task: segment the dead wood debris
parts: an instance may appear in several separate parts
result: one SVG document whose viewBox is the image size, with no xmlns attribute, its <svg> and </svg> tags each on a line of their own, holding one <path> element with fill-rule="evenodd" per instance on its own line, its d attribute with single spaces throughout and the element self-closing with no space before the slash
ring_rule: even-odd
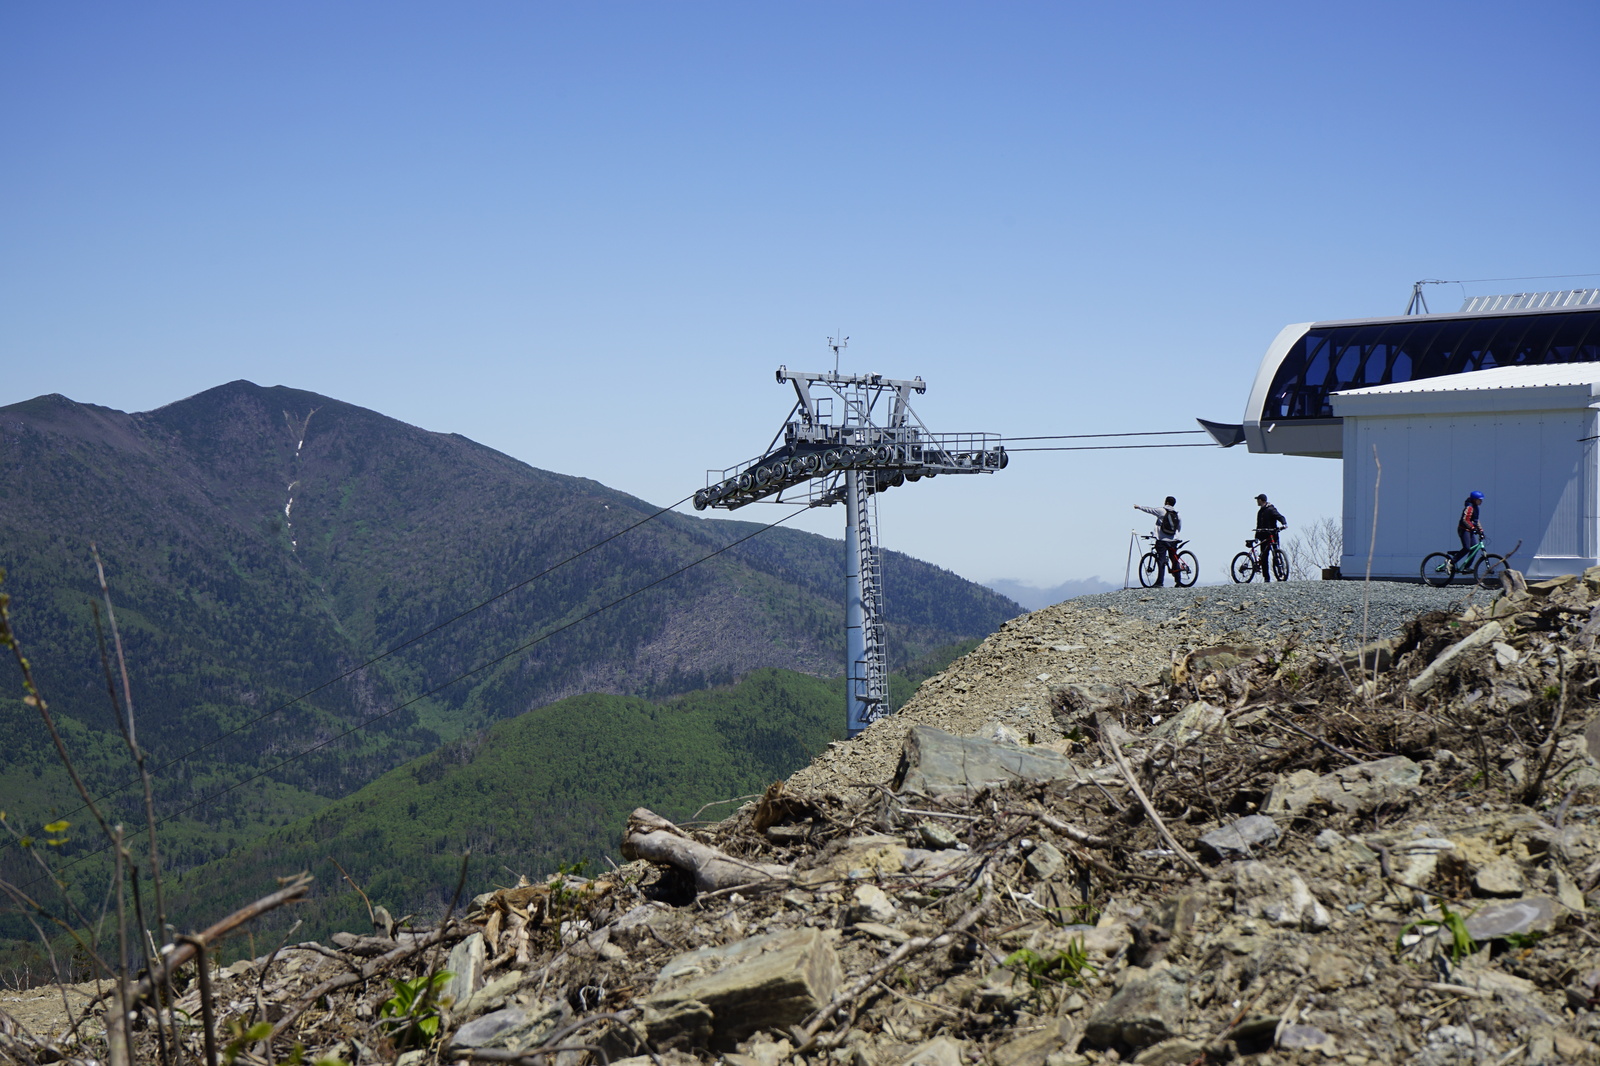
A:
<svg viewBox="0 0 1600 1066">
<path fill-rule="evenodd" d="M 564 875 L 483 894 L 451 925 L 296 946 L 212 974 L 221 1039 L 265 1019 L 273 1034 L 239 1050 L 240 1064 L 336 1057 L 347 1063 L 478 1061 L 679 1066 L 721 1058 L 731 1066 L 964 1066 L 1077 1066 L 1088 1063 L 1600 1063 L 1600 832 L 1600 717 L 1597 712 L 1600 574 L 1518 586 L 1490 605 L 1419 617 L 1402 637 L 1347 654 L 1293 641 L 1180 648 L 1163 676 L 1055 689 L 1052 732 L 1029 741 L 996 728 L 957 738 L 909 721 L 901 789 L 873 780 L 848 798 L 777 785 L 717 825 L 689 831 L 641 808 L 621 844 L 630 864 L 594 881 Z M 439 1039 L 408 1048 L 406 1026 L 379 1014 L 391 985 L 442 970 L 455 974 L 439 995 Z M 22 1061 L 86 1057 L 96 1037 L 46 1053 L 0 1024 L 0 1051 Z M 189 1062 L 203 1055 L 198 992 L 173 1005 Z M 983 680 L 955 664 L 942 682 L 975 699 Z M 148 1007 L 135 1036 L 152 1041 Z"/>
</svg>

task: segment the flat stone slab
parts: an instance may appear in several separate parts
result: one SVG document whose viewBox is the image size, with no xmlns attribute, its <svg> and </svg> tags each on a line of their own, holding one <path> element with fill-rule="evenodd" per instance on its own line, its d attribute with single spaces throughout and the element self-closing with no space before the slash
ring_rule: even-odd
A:
<svg viewBox="0 0 1600 1066">
<path fill-rule="evenodd" d="M 1465 917 L 1465 927 L 1474 940 L 1480 941 L 1547 931 L 1552 928 L 1556 915 L 1556 902 L 1545 896 L 1530 896 L 1516 899 L 1491 901 Z"/>
<path fill-rule="evenodd" d="M 1053 715 L 1061 728 L 1066 731 L 1104 711 L 1119 711 L 1130 707 L 1135 693 L 1124 686 L 1099 682 L 1068 683 L 1054 690 Z M 1082 645 L 1071 646 L 1082 649 Z"/>
<path fill-rule="evenodd" d="M 1319 804 L 1348 813 L 1363 813 L 1379 806 L 1406 798 L 1420 787 L 1422 773 L 1420 765 L 1403 756 L 1393 756 L 1347 767 L 1319 777 L 1303 771 L 1288 775 L 1273 790 L 1267 801 L 1266 812 L 1298 815 Z"/>
<path fill-rule="evenodd" d="M 1104 1048 L 1120 1046 L 1141 1049 L 1179 1035 L 1178 1028 L 1186 1005 L 1187 987 L 1185 976 L 1176 971 L 1162 970 L 1144 978 L 1131 981 L 1095 1012 L 1086 1025 L 1085 1037 L 1094 1046 Z"/>
<path fill-rule="evenodd" d="M 1280 840 L 1281 832 L 1276 823 L 1266 815 L 1254 814 L 1239 819 L 1229 825 L 1201 836 L 1198 841 L 1215 859 L 1222 860 L 1253 855 L 1255 849 L 1270 846 Z"/>
<path fill-rule="evenodd" d="M 820 929 L 806 928 L 752 937 L 729 945 L 697 950 L 674 958 L 661 969 L 654 991 L 643 1000 L 646 1026 L 653 1039 L 677 1036 L 678 1017 L 691 1018 L 696 1027 L 704 1024 L 701 1008 L 710 1015 L 709 1044 L 724 1051 L 761 1029 L 781 1029 L 801 1022 L 828 1002 L 842 981 L 842 969 L 836 951 Z"/>
<path fill-rule="evenodd" d="M 964 1066 L 965 1058 L 962 1045 L 949 1037 L 938 1037 L 919 1046 L 904 1061 L 903 1066 Z"/>
<path fill-rule="evenodd" d="M 523 1051 L 532 1047 L 570 1017 L 571 1012 L 563 1001 L 540 1008 L 512 1007 L 486 1014 L 461 1026 L 451 1037 L 450 1046 L 456 1048 L 487 1048 Z"/>
<path fill-rule="evenodd" d="M 464 1005 L 481 986 L 487 955 L 484 936 L 480 933 L 474 933 L 451 949 L 445 968 L 451 975 L 441 993 L 441 998 L 449 1004 Z"/>
<path fill-rule="evenodd" d="M 930 794 L 977 790 L 987 787 L 1018 782 L 1040 783 L 1082 777 L 1068 757 L 1050 750 L 1013 746 L 978 737 L 957 737 L 931 726 L 917 725 L 911 728 L 902 750 L 901 759 L 892 784 L 896 791 L 907 790 Z"/>
</svg>

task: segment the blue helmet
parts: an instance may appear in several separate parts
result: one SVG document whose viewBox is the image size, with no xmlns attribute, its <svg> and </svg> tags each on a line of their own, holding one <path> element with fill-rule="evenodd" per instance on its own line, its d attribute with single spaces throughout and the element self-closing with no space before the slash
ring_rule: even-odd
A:
<svg viewBox="0 0 1600 1066">
<path fill-rule="evenodd" d="M 1469 499 L 1476 501 L 1482 501 L 1484 498 L 1484 494 L 1480 491 L 1473 490 L 1469 495 Z"/>
</svg>

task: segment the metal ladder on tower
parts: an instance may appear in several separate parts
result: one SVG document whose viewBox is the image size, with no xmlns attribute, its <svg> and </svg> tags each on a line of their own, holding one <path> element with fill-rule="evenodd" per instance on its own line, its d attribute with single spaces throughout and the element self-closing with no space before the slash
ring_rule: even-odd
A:
<svg viewBox="0 0 1600 1066">
<path fill-rule="evenodd" d="M 856 550 L 855 569 L 859 581 L 851 590 L 851 600 L 859 598 L 860 618 L 847 617 L 847 626 L 858 625 L 856 639 L 847 641 L 857 652 L 851 676 L 848 680 L 851 699 L 850 727 L 853 734 L 889 713 L 881 556 L 877 541 L 876 495 L 868 490 L 873 475 L 855 477 L 855 483 L 849 487 L 852 532 Z"/>
</svg>

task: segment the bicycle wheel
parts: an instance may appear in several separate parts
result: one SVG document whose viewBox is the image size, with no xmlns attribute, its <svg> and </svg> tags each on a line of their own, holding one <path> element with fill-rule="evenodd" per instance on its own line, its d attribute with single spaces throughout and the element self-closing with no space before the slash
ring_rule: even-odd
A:
<svg viewBox="0 0 1600 1066">
<path fill-rule="evenodd" d="M 1287 581 L 1289 577 L 1289 563 L 1281 550 L 1274 550 L 1271 565 L 1273 576 L 1279 581 Z"/>
<path fill-rule="evenodd" d="M 1443 587 L 1449 584 L 1455 574 L 1449 554 L 1442 552 L 1435 552 L 1425 557 L 1421 564 L 1420 573 L 1423 581 L 1433 587 Z"/>
<path fill-rule="evenodd" d="M 1501 575 L 1507 570 L 1508 566 L 1506 559 L 1502 556 L 1494 554 L 1486 554 L 1481 559 L 1475 570 L 1475 582 L 1479 588 L 1498 588 L 1501 584 Z"/>
<path fill-rule="evenodd" d="M 1197 579 L 1198 573 L 1198 563 L 1194 554 L 1189 551 L 1180 551 L 1178 555 L 1180 566 L 1178 572 L 1173 575 L 1175 584 L 1180 587 L 1188 587 L 1193 585 Z"/>
<path fill-rule="evenodd" d="M 1151 587 L 1155 585 L 1160 571 L 1157 557 L 1154 552 L 1147 552 L 1140 558 L 1138 570 L 1139 581 L 1142 587 Z"/>
<path fill-rule="evenodd" d="M 1235 583 L 1249 583 L 1256 574 L 1256 562 L 1248 552 L 1240 552 L 1233 558 L 1229 573 Z"/>
</svg>

